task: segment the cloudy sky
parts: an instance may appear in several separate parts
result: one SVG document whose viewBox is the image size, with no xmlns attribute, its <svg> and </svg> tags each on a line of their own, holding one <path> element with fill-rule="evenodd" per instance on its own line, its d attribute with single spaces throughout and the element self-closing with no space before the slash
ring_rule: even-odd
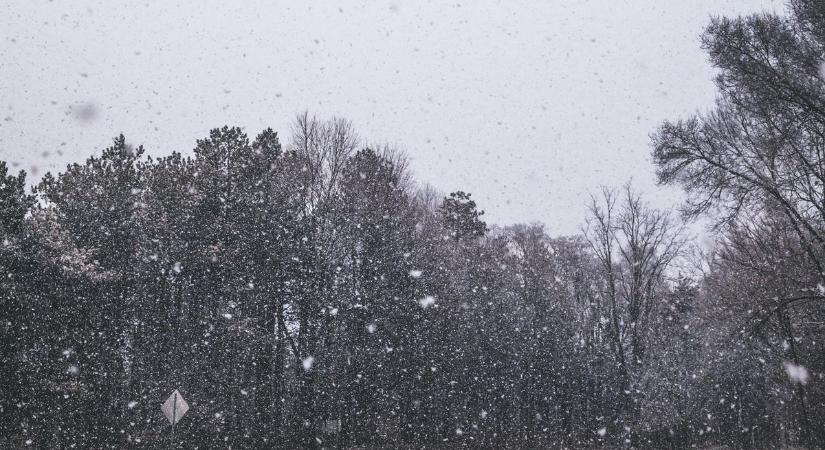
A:
<svg viewBox="0 0 825 450">
<path fill-rule="evenodd" d="M 461 189 L 472 193 L 492 223 L 543 221 L 552 235 L 577 232 L 588 196 L 600 185 L 619 185 L 631 178 L 655 206 L 673 206 L 682 198 L 676 190 L 655 188 L 648 136 L 663 119 L 680 117 L 709 108 L 714 99 L 713 73 L 699 47 L 699 35 L 711 16 L 783 10 L 782 1 L 758 0 L 396 1 L 327 2 L 297 1 L 122 1 L 0 0 L 0 158 L 38 178 L 46 171 L 54 172 L 101 150 L 121 131 L 132 144 L 144 144 L 151 155 L 164 155 L 173 151 L 190 152 L 196 139 L 225 124 L 242 126 L 252 135 L 269 125 L 286 138 L 294 114 L 306 109 L 322 118 L 337 115 L 349 118 L 367 141 L 393 144 L 407 151 L 417 178 L 445 192 Z"/>
</svg>

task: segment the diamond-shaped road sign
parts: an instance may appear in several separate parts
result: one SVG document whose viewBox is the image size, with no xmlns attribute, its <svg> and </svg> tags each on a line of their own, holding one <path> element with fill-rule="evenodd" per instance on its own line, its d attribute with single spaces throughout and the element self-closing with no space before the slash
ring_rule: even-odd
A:
<svg viewBox="0 0 825 450">
<path fill-rule="evenodd" d="M 163 404 L 161 408 L 162 411 L 171 424 L 174 425 L 185 415 L 189 408 L 187 403 L 176 388 Z"/>
</svg>

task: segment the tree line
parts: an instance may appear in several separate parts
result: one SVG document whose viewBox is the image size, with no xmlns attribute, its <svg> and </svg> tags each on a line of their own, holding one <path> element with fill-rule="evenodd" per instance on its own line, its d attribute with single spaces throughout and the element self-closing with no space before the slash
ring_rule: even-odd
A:
<svg viewBox="0 0 825 450">
<path fill-rule="evenodd" d="M 150 448 L 159 446 L 255 448 L 501 448 L 614 447 L 637 448 L 821 446 L 825 439 L 825 286 L 825 74 L 825 9 L 815 0 L 793 0 L 787 14 L 712 19 L 701 41 L 718 73 L 716 107 L 691 118 L 663 123 L 652 135 L 652 152 L 660 182 L 684 187 L 689 198 L 682 215 L 653 208 L 631 187 L 603 188 L 593 196 L 579 235 L 551 237 L 540 223 L 493 227 L 468 192 L 439 193 L 415 180 L 402 153 L 385 146 L 364 146 L 348 120 L 296 117 L 287 144 L 270 128 L 251 138 L 237 126 L 215 129 L 189 153 L 152 158 L 120 136 L 103 153 L 44 177 L 30 190 L 24 173 L 14 174 L 0 161 L 0 350 L 0 444 L 41 448 Z M 173 438 L 159 405 L 177 388 L 191 407 Z M 686 219 L 701 215 L 713 221 L 714 248 L 698 248 L 685 231 Z"/>
</svg>

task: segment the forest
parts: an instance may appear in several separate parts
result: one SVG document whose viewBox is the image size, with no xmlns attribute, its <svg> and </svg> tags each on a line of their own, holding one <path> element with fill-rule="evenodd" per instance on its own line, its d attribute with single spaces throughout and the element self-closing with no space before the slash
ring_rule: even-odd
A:
<svg viewBox="0 0 825 450">
<path fill-rule="evenodd" d="M 483 206 L 462 190 L 446 194 L 416 180 L 405 154 L 388 145 L 367 145 L 347 119 L 299 113 L 284 136 L 268 128 L 252 136 L 240 127 L 216 127 L 191 150 L 156 158 L 121 135 L 96 155 L 35 181 L 0 160 L 0 448 L 823 448 L 825 441 L 825 8 L 818 0 L 792 0 L 785 16 L 770 14 L 712 18 L 700 41 L 716 71 L 716 107 L 685 118 L 665 118 L 651 134 L 649 150 L 660 184 L 683 188 L 688 201 L 669 210 L 654 209 L 646 199 L 657 193 L 639 191 L 632 186 L 595 187 L 579 235 L 553 236 L 539 223 L 499 226 L 485 221 Z M 191 408 L 173 429 L 159 407 L 176 388 Z M 703 245 L 689 229 L 700 218 L 713 245 Z"/>
</svg>

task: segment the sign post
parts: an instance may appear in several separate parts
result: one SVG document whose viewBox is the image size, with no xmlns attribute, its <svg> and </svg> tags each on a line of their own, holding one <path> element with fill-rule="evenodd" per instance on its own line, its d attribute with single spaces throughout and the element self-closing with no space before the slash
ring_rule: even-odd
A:
<svg viewBox="0 0 825 450">
<path fill-rule="evenodd" d="M 166 418 L 170 421 L 172 427 L 171 434 L 173 446 L 174 445 L 175 427 L 176 423 L 184 416 L 189 409 L 189 405 L 177 390 L 176 388 L 162 405 L 161 409 Z"/>
</svg>

